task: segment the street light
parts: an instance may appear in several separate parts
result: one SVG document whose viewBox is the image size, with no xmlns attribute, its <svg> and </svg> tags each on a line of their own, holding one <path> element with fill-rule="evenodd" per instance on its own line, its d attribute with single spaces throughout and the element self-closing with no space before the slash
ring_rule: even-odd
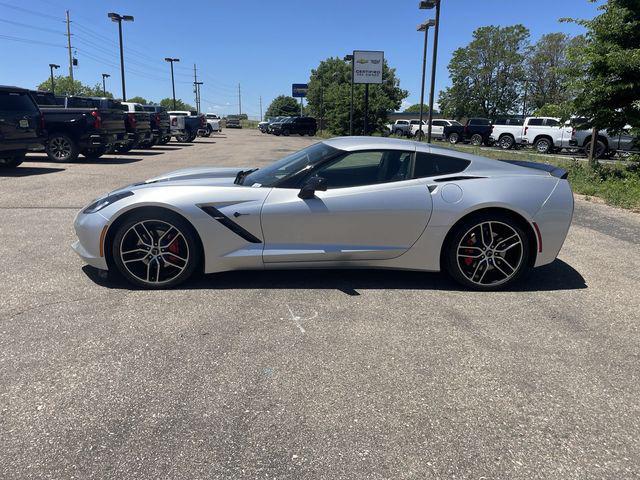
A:
<svg viewBox="0 0 640 480">
<path fill-rule="evenodd" d="M 51 85 L 51 91 L 55 96 L 55 85 L 53 71 L 55 69 L 57 69 L 61 66 L 56 64 L 50 63 L 49 65 L 50 69 Z"/>
<path fill-rule="evenodd" d="M 124 68 L 123 44 L 122 33 L 122 21 L 134 21 L 134 17 L 129 15 L 122 15 L 112 12 L 108 13 L 108 17 L 114 22 L 118 22 L 119 35 L 120 57 L 121 70 L 122 92 L 122 100 L 126 101 L 125 79 Z"/>
<path fill-rule="evenodd" d="M 434 97 L 435 79 L 437 60 L 437 54 L 439 31 L 441 0 L 419 0 L 419 9 L 436 9 L 435 20 L 434 40 L 433 55 L 430 87 L 429 110 L 427 133 L 427 142 L 431 144 L 432 134 L 432 127 L 433 109 Z"/>
<path fill-rule="evenodd" d="M 103 94 L 106 98 L 106 86 L 105 79 L 110 77 L 110 74 L 102 73 L 103 92 Z"/>
<path fill-rule="evenodd" d="M 428 32 L 429 28 L 435 26 L 435 22 L 432 18 L 427 21 L 417 26 L 417 31 L 424 32 L 424 46 L 422 66 L 422 76 L 421 87 L 420 106 L 419 129 L 419 139 L 422 139 L 424 134 L 423 129 L 423 116 L 424 94 L 425 86 L 426 64 L 427 49 L 428 39 Z"/>
<path fill-rule="evenodd" d="M 176 104 L 175 89 L 174 76 L 174 72 L 173 63 L 176 62 L 180 62 L 180 59 L 177 58 L 165 57 L 165 61 L 170 63 L 171 65 L 171 78 L 172 82 L 173 102 L 173 110 L 176 110 Z"/>
<path fill-rule="evenodd" d="M 353 136 L 353 128 L 354 106 L 354 57 L 351 53 L 351 55 L 346 55 L 342 60 L 351 62 L 351 90 L 350 111 L 350 117 L 349 124 L 350 136 Z"/>
</svg>

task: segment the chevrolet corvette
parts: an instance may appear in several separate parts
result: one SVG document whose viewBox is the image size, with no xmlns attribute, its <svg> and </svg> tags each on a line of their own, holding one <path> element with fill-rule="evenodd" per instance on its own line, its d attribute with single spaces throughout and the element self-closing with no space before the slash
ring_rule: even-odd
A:
<svg viewBox="0 0 640 480">
<path fill-rule="evenodd" d="M 194 168 L 179 170 L 112 191 L 90 203 L 76 216 L 75 225 L 78 241 L 72 246 L 84 261 L 96 268 L 116 272 L 133 284 L 146 288 L 172 288 L 198 272 L 210 273 L 234 270 L 269 269 L 365 268 L 443 271 L 468 289 L 487 290 L 502 289 L 524 278 L 532 268 L 554 262 L 563 244 L 573 216 L 573 196 L 564 170 L 553 166 L 530 162 L 493 160 L 423 143 L 397 139 L 368 137 L 345 137 L 321 141 L 262 168 Z"/>
</svg>

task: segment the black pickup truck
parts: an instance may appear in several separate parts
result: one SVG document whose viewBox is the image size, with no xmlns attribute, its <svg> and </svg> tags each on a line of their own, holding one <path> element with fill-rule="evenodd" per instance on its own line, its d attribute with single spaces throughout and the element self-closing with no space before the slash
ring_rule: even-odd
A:
<svg viewBox="0 0 640 480">
<path fill-rule="evenodd" d="M 491 134 L 493 130 L 493 126 L 491 120 L 484 118 L 469 118 L 465 125 L 449 125 L 444 127 L 443 134 L 443 138 L 453 144 L 464 142 L 468 142 L 473 145 L 478 146 L 483 144 L 488 145 L 491 143 Z"/>
<path fill-rule="evenodd" d="M 7 86 L 0 86 L 0 167 L 16 167 L 23 162 L 27 151 L 41 149 L 45 139 L 44 135 L 42 114 L 28 90 Z"/>
<path fill-rule="evenodd" d="M 44 115 L 44 126 L 48 133 L 45 145 L 45 150 L 51 161 L 58 161 L 67 162 L 76 160 L 79 154 L 91 159 L 99 158 L 111 148 L 122 144 L 127 141 L 125 128 L 123 107 L 119 102 L 106 98 L 78 97 L 56 97 L 50 92 L 35 92 L 31 92 Z"/>
<path fill-rule="evenodd" d="M 165 107 L 157 105 L 143 105 L 143 111 L 150 113 L 150 121 L 152 132 L 155 138 L 154 144 L 163 145 L 169 142 L 171 138 L 170 131 L 170 117 Z"/>
</svg>

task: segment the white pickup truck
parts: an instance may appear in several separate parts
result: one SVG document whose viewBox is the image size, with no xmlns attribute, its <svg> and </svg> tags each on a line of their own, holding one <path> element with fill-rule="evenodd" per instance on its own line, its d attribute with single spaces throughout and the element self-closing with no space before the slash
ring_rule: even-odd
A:
<svg viewBox="0 0 640 480">
<path fill-rule="evenodd" d="M 527 117 L 521 125 L 517 119 L 510 119 L 503 121 L 497 120 L 491 134 L 491 140 L 503 149 L 511 149 L 518 145 L 532 145 L 538 153 L 550 153 L 567 145 L 572 133 L 572 127 L 561 123 L 560 119 L 551 117 Z"/>
<path fill-rule="evenodd" d="M 212 133 L 219 133 L 222 131 L 221 124 L 221 120 L 219 116 L 215 114 L 211 113 L 207 113 L 206 116 L 207 127 L 206 130 L 206 135 L 208 136 Z"/>
<path fill-rule="evenodd" d="M 457 125 L 461 126 L 461 124 L 455 120 L 445 119 L 432 119 L 432 138 L 437 139 L 443 139 L 445 126 Z M 415 138 L 418 134 L 420 128 L 418 123 L 411 125 L 411 136 Z M 426 137 L 427 131 L 427 122 L 423 120 L 423 124 L 422 131 Z"/>
</svg>

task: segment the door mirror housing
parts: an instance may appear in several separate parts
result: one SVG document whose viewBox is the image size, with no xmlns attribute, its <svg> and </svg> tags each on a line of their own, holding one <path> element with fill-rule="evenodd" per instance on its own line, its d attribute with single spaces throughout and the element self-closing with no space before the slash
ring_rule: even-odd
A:
<svg viewBox="0 0 640 480">
<path fill-rule="evenodd" d="M 327 191 L 327 183 L 326 179 L 318 176 L 313 176 L 307 180 L 299 192 L 298 197 L 302 199 L 310 199 L 315 198 L 315 191 Z"/>
</svg>

